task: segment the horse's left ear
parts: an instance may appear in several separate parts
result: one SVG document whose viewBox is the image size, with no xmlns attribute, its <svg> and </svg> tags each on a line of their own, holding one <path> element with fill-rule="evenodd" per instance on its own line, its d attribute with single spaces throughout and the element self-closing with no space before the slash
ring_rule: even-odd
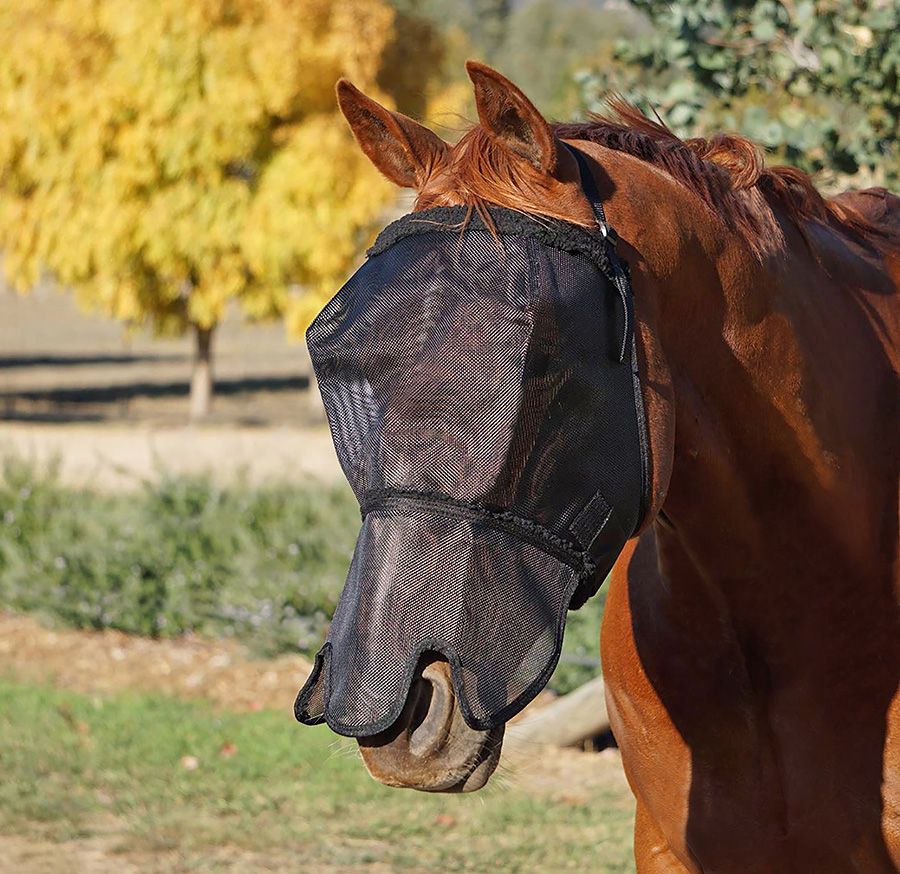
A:
<svg viewBox="0 0 900 874">
<path fill-rule="evenodd" d="M 477 61 L 469 60 L 466 64 L 466 70 L 474 85 L 475 100 L 480 121 L 483 127 L 492 133 L 512 151 L 528 160 L 536 169 L 551 175 L 557 170 L 557 142 L 550 126 L 533 104 L 518 87 L 495 70 Z"/>
</svg>

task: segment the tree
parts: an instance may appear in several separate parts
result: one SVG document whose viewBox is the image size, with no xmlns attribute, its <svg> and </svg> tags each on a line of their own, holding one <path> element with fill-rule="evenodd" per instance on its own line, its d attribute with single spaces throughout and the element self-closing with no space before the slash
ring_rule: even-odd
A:
<svg viewBox="0 0 900 874">
<path fill-rule="evenodd" d="M 397 14 L 384 0 L 93 0 L 8 0 L 0 6 L 0 236 L 7 278 L 20 290 L 28 290 L 45 271 L 75 291 L 81 303 L 133 325 L 149 323 L 159 332 L 193 331 L 196 341 L 191 414 L 205 416 L 212 390 L 211 359 L 214 330 L 231 300 L 251 319 L 285 315 L 295 331 L 301 330 L 353 264 L 394 193 L 370 168 L 336 110 L 333 83 L 343 74 L 402 109 L 428 92 L 427 71 L 439 49 L 434 31 L 411 16 Z M 397 75 L 391 64 L 416 64 L 418 80 Z M 417 26 L 415 43 L 406 40 L 406 25 Z"/>
<path fill-rule="evenodd" d="M 473 33 L 476 44 L 487 60 L 492 60 L 495 54 L 503 43 L 511 8 L 511 0 L 471 0 L 472 11 L 478 28 Z"/>
<path fill-rule="evenodd" d="M 631 0 L 633 6 L 648 15 L 656 29 L 648 37 L 617 47 L 618 76 L 598 68 L 581 76 L 582 91 L 588 108 L 599 109 L 604 91 L 615 89 L 656 109 L 676 132 L 684 136 L 725 128 L 742 132 L 771 149 L 777 157 L 811 172 L 824 170 L 844 176 L 860 174 L 861 180 L 895 184 L 900 180 L 900 9 L 895 0 L 746 0 L 742 2 L 716 0 Z"/>
<path fill-rule="evenodd" d="M 632 39 L 640 33 L 648 31 L 646 20 L 629 8 L 620 8 L 579 0 L 529 0 L 516 6 L 509 18 L 503 44 L 496 57 L 498 66 L 525 91 L 546 116 L 562 119 L 571 118 L 579 104 L 578 88 L 572 73 L 590 62 L 610 55 L 614 43 L 621 39 Z"/>
</svg>

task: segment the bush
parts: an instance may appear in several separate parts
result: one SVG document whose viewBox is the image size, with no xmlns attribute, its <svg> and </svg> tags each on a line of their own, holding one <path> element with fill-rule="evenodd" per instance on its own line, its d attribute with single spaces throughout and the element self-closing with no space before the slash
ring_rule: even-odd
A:
<svg viewBox="0 0 900 874">
<path fill-rule="evenodd" d="M 302 488 L 279 486 L 253 488 L 243 482 L 223 489 L 206 477 L 165 476 L 135 493 L 111 495 L 62 488 L 55 467 L 42 474 L 21 459 L 6 458 L 0 475 L 0 603 L 14 609 L 37 612 L 79 628 L 111 628 L 151 636 L 176 636 L 191 630 L 213 636 L 236 636 L 248 641 L 259 651 L 269 654 L 298 648 L 309 653 L 321 644 L 346 572 L 359 523 L 358 510 L 347 488 L 314 484 Z"/>
<path fill-rule="evenodd" d="M 601 673 L 599 662 L 599 645 L 600 627 L 606 595 L 605 586 L 600 593 L 578 610 L 568 614 L 566 631 L 562 652 L 559 663 L 549 685 L 553 690 L 561 694 L 567 693 Z"/>
<path fill-rule="evenodd" d="M 160 479 L 126 495 L 69 490 L 60 483 L 56 465 L 43 472 L 18 457 L 5 457 L 0 474 L 0 605 L 82 628 L 110 628 L 153 637 L 174 637 L 190 631 L 217 637 L 234 635 L 264 655 L 297 650 L 311 656 L 322 644 L 346 574 L 360 522 L 358 508 L 348 487 L 311 482 L 304 486 L 252 486 L 242 481 L 223 489 L 207 477 L 161 475 Z M 593 603 L 571 617 L 564 658 L 553 684 L 564 692 L 597 671 L 580 662 L 596 657 L 600 609 Z"/>
</svg>

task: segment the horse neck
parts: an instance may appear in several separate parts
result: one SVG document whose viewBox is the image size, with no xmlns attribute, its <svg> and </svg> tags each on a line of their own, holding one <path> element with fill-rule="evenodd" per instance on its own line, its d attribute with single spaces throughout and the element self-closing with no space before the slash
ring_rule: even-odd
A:
<svg viewBox="0 0 900 874">
<path fill-rule="evenodd" d="M 678 540 L 697 574 L 737 587 L 751 578 L 755 586 L 780 585 L 786 569 L 806 578 L 810 588 L 832 573 L 807 557 L 811 549 L 825 550 L 832 571 L 871 568 L 882 547 L 885 486 L 897 473 L 870 464 L 892 438 L 879 422 L 879 399 L 868 380 L 881 367 L 863 311 L 811 253 L 795 228 L 775 214 L 772 218 L 785 237 L 777 250 L 762 259 L 688 190 L 656 173 L 637 176 L 633 165 L 617 185 L 613 169 L 610 215 L 637 253 L 635 289 L 637 307 L 655 323 L 643 328 L 655 336 L 671 377 L 675 445 L 671 479 L 662 509 L 659 537 Z M 796 580 L 798 594 L 805 589 L 803 579 Z"/>
</svg>

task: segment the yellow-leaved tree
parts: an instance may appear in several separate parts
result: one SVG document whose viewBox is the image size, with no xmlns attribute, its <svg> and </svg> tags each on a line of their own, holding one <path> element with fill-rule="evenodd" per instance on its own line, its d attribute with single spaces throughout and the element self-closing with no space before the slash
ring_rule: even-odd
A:
<svg viewBox="0 0 900 874">
<path fill-rule="evenodd" d="M 46 272 L 76 293 L 80 302 L 133 325 L 150 324 L 159 332 L 193 331 L 196 338 L 190 409 L 195 419 L 207 414 L 212 391 L 211 340 L 228 302 L 235 299 L 251 319 L 285 315 L 296 328 L 303 328 L 353 263 L 395 193 L 369 166 L 336 110 L 333 85 L 342 74 L 406 112 L 421 112 L 439 45 L 433 31 L 421 21 L 398 13 L 384 0 L 5 0 L 0 6 L 0 245 L 7 279 L 25 292 Z"/>
</svg>

